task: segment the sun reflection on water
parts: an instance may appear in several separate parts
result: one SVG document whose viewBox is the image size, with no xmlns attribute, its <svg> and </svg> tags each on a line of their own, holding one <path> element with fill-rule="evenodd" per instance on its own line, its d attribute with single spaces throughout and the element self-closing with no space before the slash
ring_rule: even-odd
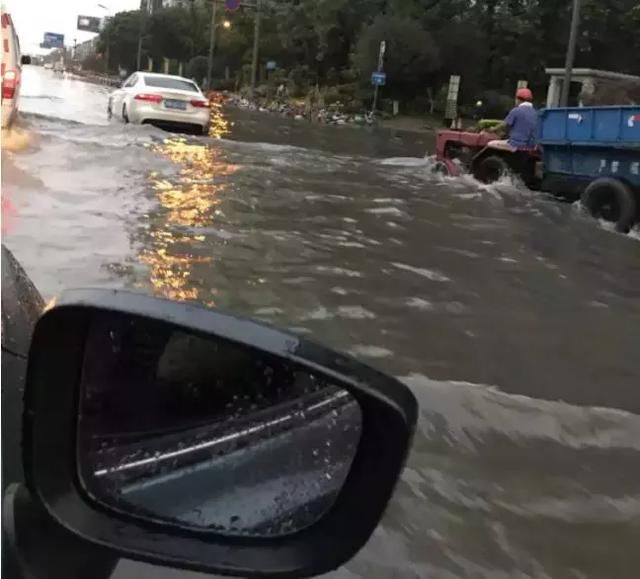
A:
<svg viewBox="0 0 640 579">
<path fill-rule="evenodd" d="M 228 162 L 223 151 L 210 141 L 189 139 L 177 136 L 165 139 L 163 143 L 152 146 L 152 150 L 179 166 L 177 174 L 171 177 L 161 176 L 157 173 L 150 173 L 149 180 L 160 204 L 160 209 L 150 216 L 150 238 L 140 255 L 140 261 L 150 268 L 150 281 L 156 294 L 175 300 L 206 300 L 193 277 L 193 269 L 196 264 L 212 268 L 213 256 L 204 254 L 203 243 L 206 238 L 198 229 L 211 225 L 220 213 L 221 196 L 228 182 L 226 178 L 234 174 L 239 167 Z M 212 105 L 212 121 L 211 136 L 221 138 L 229 128 L 219 108 Z"/>
</svg>

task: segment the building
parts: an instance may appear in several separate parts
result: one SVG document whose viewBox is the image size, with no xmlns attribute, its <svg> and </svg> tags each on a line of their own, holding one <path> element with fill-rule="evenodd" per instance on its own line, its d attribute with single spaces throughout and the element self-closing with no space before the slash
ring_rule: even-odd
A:
<svg viewBox="0 0 640 579">
<path fill-rule="evenodd" d="M 97 51 L 98 36 L 81 43 L 77 44 L 75 51 L 75 60 L 82 61 L 91 56 L 95 55 Z"/>
<path fill-rule="evenodd" d="M 194 0 L 141 0 L 140 7 L 141 11 L 145 11 L 149 14 L 152 14 L 161 8 L 165 8 L 179 6 L 187 6 L 191 4 Z"/>
<path fill-rule="evenodd" d="M 575 68 L 572 70 L 571 83 L 579 84 L 579 93 L 577 97 L 577 104 L 587 106 L 621 105 L 634 104 L 640 102 L 640 77 L 627 74 L 584 68 Z M 550 79 L 547 97 L 547 108 L 559 107 L 560 96 L 565 73 L 565 69 L 559 68 L 547 68 L 546 72 Z"/>
</svg>

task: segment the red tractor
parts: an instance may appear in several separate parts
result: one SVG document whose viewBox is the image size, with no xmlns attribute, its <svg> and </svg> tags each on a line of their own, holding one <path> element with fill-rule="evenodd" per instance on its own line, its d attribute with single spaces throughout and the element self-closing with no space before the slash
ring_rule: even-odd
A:
<svg viewBox="0 0 640 579">
<path fill-rule="evenodd" d="M 510 173 L 518 175 L 528 187 L 535 190 L 540 189 L 542 170 L 541 152 L 538 148 L 518 150 L 514 152 L 488 147 L 489 142 L 501 138 L 493 133 L 450 130 L 446 129 L 437 132 L 436 151 L 436 157 L 437 161 L 435 169 L 439 173 L 450 176 L 457 176 L 463 173 L 469 173 L 483 183 L 491 183 Z"/>
</svg>

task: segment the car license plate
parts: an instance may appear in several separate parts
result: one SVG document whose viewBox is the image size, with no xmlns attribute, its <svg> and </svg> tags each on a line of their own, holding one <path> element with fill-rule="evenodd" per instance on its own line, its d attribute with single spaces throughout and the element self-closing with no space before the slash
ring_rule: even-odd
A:
<svg viewBox="0 0 640 579">
<path fill-rule="evenodd" d="M 164 103 L 166 108 L 178 110 L 186 110 L 186 105 L 187 103 L 185 101 L 169 99 L 165 99 Z"/>
</svg>

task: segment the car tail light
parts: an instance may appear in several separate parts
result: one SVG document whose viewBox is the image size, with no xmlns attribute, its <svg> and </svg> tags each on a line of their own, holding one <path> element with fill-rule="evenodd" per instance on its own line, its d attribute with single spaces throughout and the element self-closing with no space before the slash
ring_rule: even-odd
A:
<svg viewBox="0 0 640 579">
<path fill-rule="evenodd" d="M 17 73 L 13 70 L 9 70 L 4 73 L 2 80 L 2 99 L 13 99 L 15 95 L 17 83 Z"/>
<path fill-rule="evenodd" d="M 141 93 L 142 94 L 137 94 L 134 98 L 135 100 L 158 103 L 162 102 L 163 99 L 162 95 Z"/>
<path fill-rule="evenodd" d="M 210 105 L 209 101 L 205 100 L 196 99 L 192 100 L 191 99 L 191 104 L 193 107 L 200 108 L 208 108 Z"/>
</svg>

